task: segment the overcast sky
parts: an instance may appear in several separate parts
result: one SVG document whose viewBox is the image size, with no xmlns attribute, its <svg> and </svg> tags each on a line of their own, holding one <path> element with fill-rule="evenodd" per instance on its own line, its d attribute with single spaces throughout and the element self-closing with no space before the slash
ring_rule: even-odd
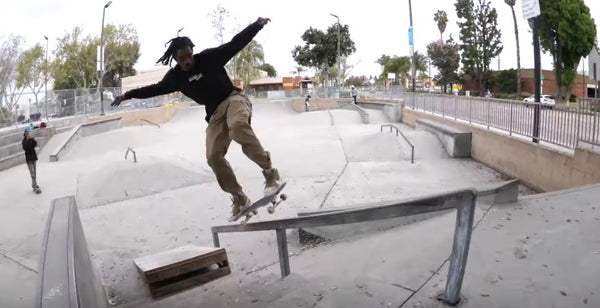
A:
<svg viewBox="0 0 600 308">
<path fill-rule="evenodd" d="M 374 62 L 382 54 L 409 55 L 408 38 L 409 17 L 408 0 L 400 1 L 381 0 L 372 2 L 326 1 L 307 0 L 301 1 L 258 1 L 236 0 L 206 1 L 192 0 L 167 1 L 115 0 L 106 11 L 105 23 L 118 24 L 132 24 L 137 30 L 141 47 L 141 56 L 134 68 L 141 70 L 153 67 L 164 51 L 164 43 L 176 35 L 178 29 L 184 28 L 181 35 L 189 36 L 196 45 L 196 51 L 217 45 L 208 14 L 220 3 L 231 12 L 230 29 L 236 24 L 244 27 L 259 16 L 273 19 L 256 37 L 264 49 L 266 62 L 273 64 L 281 77 L 288 75 L 296 65 L 291 56 L 292 47 L 303 43 L 300 37 L 310 26 L 324 30 L 336 21 L 329 13 L 339 15 L 341 23 L 349 25 L 351 36 L 356 45 L 356 53 L 350 57 L 350 63 L 357 64 L 351 75 L 375 75 L 380 73 L 380 66 Z M 50 50 L 54 50 L 56 38 L 76 26 L 81 26 L 86 34 L 98 35 L 100 31 L 103 7 L 106 1 L 92 0 L 45 0 L 41 1 L 23 0 L 0 0 L 0 37 L 17 33 L 25 38 L 27 48 L 39 42 L 45 44 L 44 35 L 50 37 Z M 450 17 L 444 38 L 451 34 L 458 41 L 458 30 L 453 0 L 416 0 L 412 2 L 416 50 L 425 53 L 427 44 L 439 38 L 439 33 L 432 17 L 437 10 L 445 10 Z M 502 69 L 516 67 L 516 48 L 511 10 L 502 0 L 491 0 L 492 4 L 498 11 L 504 49 L 500 57 Z M 529 28 L 522 16 L 521 1 L 517 1 L 516 11 L 520 32 L 522 67 L 533 67 L 533 52 Z M 600 19 L 600 0 L 585 0 L 597 24 Z M 544 69 L 552 69 L 551 59 L 546 54 L 542 65 Z M 235 33 L 228 32 L 227 40 Z M 492 67 L 497 68 L 496 60 Z"/>
</svg>

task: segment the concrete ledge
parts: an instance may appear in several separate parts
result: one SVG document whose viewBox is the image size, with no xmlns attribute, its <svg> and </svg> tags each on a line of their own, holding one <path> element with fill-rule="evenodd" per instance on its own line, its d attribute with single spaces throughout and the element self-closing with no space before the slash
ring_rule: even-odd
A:
<svg viewBox="0 0 600 308">
<path fill-rule="evenodd" d="M 53 200 L 44 233 L 39 264 L 38 281 L 35 307 L 43 308 L 48 307 L 108 307 L 108 301 L 100 277 L 94 267 L 91 259 L 74 197 L 71 196 Z"/>
<path fill-rule="evenodd" d="M 419 119 L 417 122 L 417 128 L 423 129 L 434 133 L 439 139 L 450 156 L 454 158 L 471 158 L 471 133 L 469 132 L 460 130 L 450 126 L 445 125 L 435 121 L 423 119 Z"/>
<path fill-rule="evenodd" d="M 18 165 L 26 163 L 25 162 L 25 156 L 24 151 L 21 151 L 21 152 L 5 157 L 1 159 L 0 160 L 0 171 L 8 169 Z"/>
<path fill-rule="evenodd" d="M 510 203 L 518 201 L 518 196 L 520 180 L 516 179 L 514 180 L 507 181 L 499 185 L 497 184 L 493 184 L 479 188 L 478 191 L 478 197 L 491 197 L 491 204 L 497 204 Z"/>
<path fill-rule="evenodd" d="M 16 143 L 21 143 L 23 136 L 24 129 L 13 133 L 0 136 L 0 147 L 2 147 Z M 52 137 L 55 132 L 54 128 L 47 127 L 43 129 L 35 129 L 30 132 L 31 136 L 38 138 L 48 138 Z"/>
<path fill-rule="evenodd" d="M 8 155 L 0 156 L 0 171 L 8 169 L 21 164 L 25 164 L 25 155 L 20 142 L 10 146 L 13 146 L 12 152 L 8 153 Z M 38 144 L 36 148 L 37 153 L 39 153 L 47 143 L 50 138 L 42 137 L 37 138 Z"/>
<path fill-rule="evenodd" d="M 75 129 L 73 129 L 69 136 L 65 140 L 62 145 L 61 145 L 50 154 L 49 158 L 51 162 L 55 162 L 59 160 L 60 156 L 64 155 L 80 138 L 89 136 L 105 132 L 114 129 L 120 128 L 122 125 L 121 118 L 110 118 L 80 125 Z"/>
<path fill-rule="evenodd" d="M 340 109 L 353 109 L 359 112 L 360 115 L 363 122 L 363 124 L 368 124 L 370 123 L 369 116 L 368 112 L 367 112 L 362 108 L 353 103 L 340 103 Z"/>
<path fill-rule="evenodd" d="M 534 143 L 527 139 L 498 132 L 481 127 L 425 113 L 407 108 L 403 108 L 403 122 L 414 127 L 419 119 L 429 119 L 472 133 L 472 158 L 512 178 L 519 178 L 522 184 L 539 192 L 545 192 L 572 188 L 591 184 L 600 183 L 600 154 L 580 148 L 575 149 L 572 154 L 556 148 Z"/>
<path fill-rule="evenodd" d="M 0 158 L 8 157 L 9 156 L 14 155 L 14 154 L 23 152 L 22 146 L 21 142 L 17 142 L 5 146 L 1 146 L 0 149 Z"/>
<path fill-rule="evenodd" d="M 339 108 L 339 104 L 336 99 L 318 98 L 311 98 L 310 103 L 310 111 L 314 111 L 325 110 L 335 109 Z M 293 110 L 299 113 L 304 113 L 305 109 L 304 104 L 305 98 L 301 98 L 299 99 L 293 99 L 291 105 Z"/>
<path fill-rule="evenodd" d="M 383 112 L 386 118 L 391 122 L 402 122 L 402 110 L 403 102 L 395 102 L 373 101 L 361 101 L 356 104 L 364 108 L 371 109 L 379 110 Z"/>
</svg>

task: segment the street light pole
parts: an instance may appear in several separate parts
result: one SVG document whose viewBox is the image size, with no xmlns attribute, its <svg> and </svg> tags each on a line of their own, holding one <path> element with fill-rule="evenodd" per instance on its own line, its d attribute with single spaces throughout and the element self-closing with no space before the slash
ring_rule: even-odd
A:
<svg viewBox="0 0 600 308">
<path fill-rule="evenodd" d="M 46 45 L 46 54 L 45 73 L 45 107 L 46 119 L 48 119 L 48 93 L 47 89 L 48 71 L 48 37 L 46 36 L 44 36 L 45 39 L 47 44 Z"/>
<path fill-rule="evenodd" d="M 411 56 L 412 60 L 411 67 L 412 89 L 413 93 L 414 92 L 416 91 L 415 70 L 416 70 L 415 59 L 414 45 L 413 36 L 413 26 L 412 9 L 412 5 L 411 0 L 409 0 L 410 30 L 409 35 L 410 35 L 409 39 L 411 44 L 410 49 L 411 47 Z"/>
<path fill-rule="evenodd" d="M 112 3 L 112 1 L 108 1 L 104 6 L 103 10 L 102 23 L 100 43 L 100 47 L 99 53 L 100 51 L 99 60 L 100 64 L 99 83 L 98 90 L 99 88 L 99 94 L 101 111 L 101 115 L 105 114 L 103 102 L 103 84 L 104 62 L 104 43 L 103 39 L 104 27 L 105 11 Z"/>
<path fill-rule="evenodd" d="M 534 114 L 533 141 L 535 143 L 539 143 L 540 131 L 540 111 L 541 81 L 541 60 L 540 49 L 539 32 L 539 28 L 538 17 L 534 17 L 530 22 L 532 24 L 534 55 L 534 99 L 535 103 Z"/>
<path fill-rule="evenodd" d="M 337 83 L 339 87 L 339 82 L 341 71 L 340 51 L 340 38 L 341 40 L 340 33 L 340 25 L 339 18 L 338 16 L 334 14 L 329 14 L 332 16 L 336 18 L 337 20 L 337 58 L 338 66 Z"/>
</svg>

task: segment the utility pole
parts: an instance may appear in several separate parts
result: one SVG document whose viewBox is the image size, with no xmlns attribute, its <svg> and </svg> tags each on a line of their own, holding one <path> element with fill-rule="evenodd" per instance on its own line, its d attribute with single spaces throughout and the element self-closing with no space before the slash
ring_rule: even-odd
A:
<svg viewBox="0 0 600 308">
<path fill-rule="evenodd" d="M 45 71 L 45 109 L 46 117 L 47 121 L 49 119 L 48 110 L 48 93 L 47 89 L 48 73 L 48 37 L 46 36 L 44 36 L 45 39 L 47 44 L 46 45 L 46 52 Z M 37 97 L 36 100 L 37 102 Z"/>
<path fill-rule="evenodd" d="M 540 110 L 541 82 L 541 70 L 540 47 L 539 36 L 538 21 L 538 17 L 533 17 L 533 36 L 534 58 L 534 70 L 535 104 L 534 116 L 533 139 L 533 143 L 539 143 L 540 131 Z"/>
<path fill-rule="evenodd" d="M 412 58 L 411 65 L 412 90 L 414 92 L 416 91 L 416 87 L 415 72 L 416 68 L 415 61 L 414 42 L 413 35 L 413 26 L 412 9 L 412 5 L 411 0 L 409 0 L 409 10 L 410 18 L 409 37 L 409 41 L 411 57 Z"/>
<path fill-rule="evenodd" d="M 111 0 L 104 5 L 102 19 L 102 23 L 100 43 L 99 54 L 99 60 L 100 64 L 99 71 L 99 84 L 98 84 L 100 103 L 100 108 L 101 110 L 100 115 L 104 115 L 105 113 L 103 101 L 103 85 L 104 63 L 104 43 L 103 38 L 104 28 L 105 10 L 112 4 Z"/>
</svg>

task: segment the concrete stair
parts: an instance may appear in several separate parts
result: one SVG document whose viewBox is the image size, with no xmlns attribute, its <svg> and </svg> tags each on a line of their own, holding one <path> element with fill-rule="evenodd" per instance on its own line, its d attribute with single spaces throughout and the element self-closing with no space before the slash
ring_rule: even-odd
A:
<svg viewBox="0 0 600 308">
<path fill-rule="evenodd" d="M 18 132 L 0 136 L 0 171 L 16 166 L 25 162 L 25 157 L 21 142 L 22 142 L 23 134 L 22 132 Z M 38 141 L 38 145 L 35 150 L 39 153 L 55 133 L 55 128 L 45 128 L 43 129 L 36 129 L 31 132 L 32 136 Z"/>
</svg>

